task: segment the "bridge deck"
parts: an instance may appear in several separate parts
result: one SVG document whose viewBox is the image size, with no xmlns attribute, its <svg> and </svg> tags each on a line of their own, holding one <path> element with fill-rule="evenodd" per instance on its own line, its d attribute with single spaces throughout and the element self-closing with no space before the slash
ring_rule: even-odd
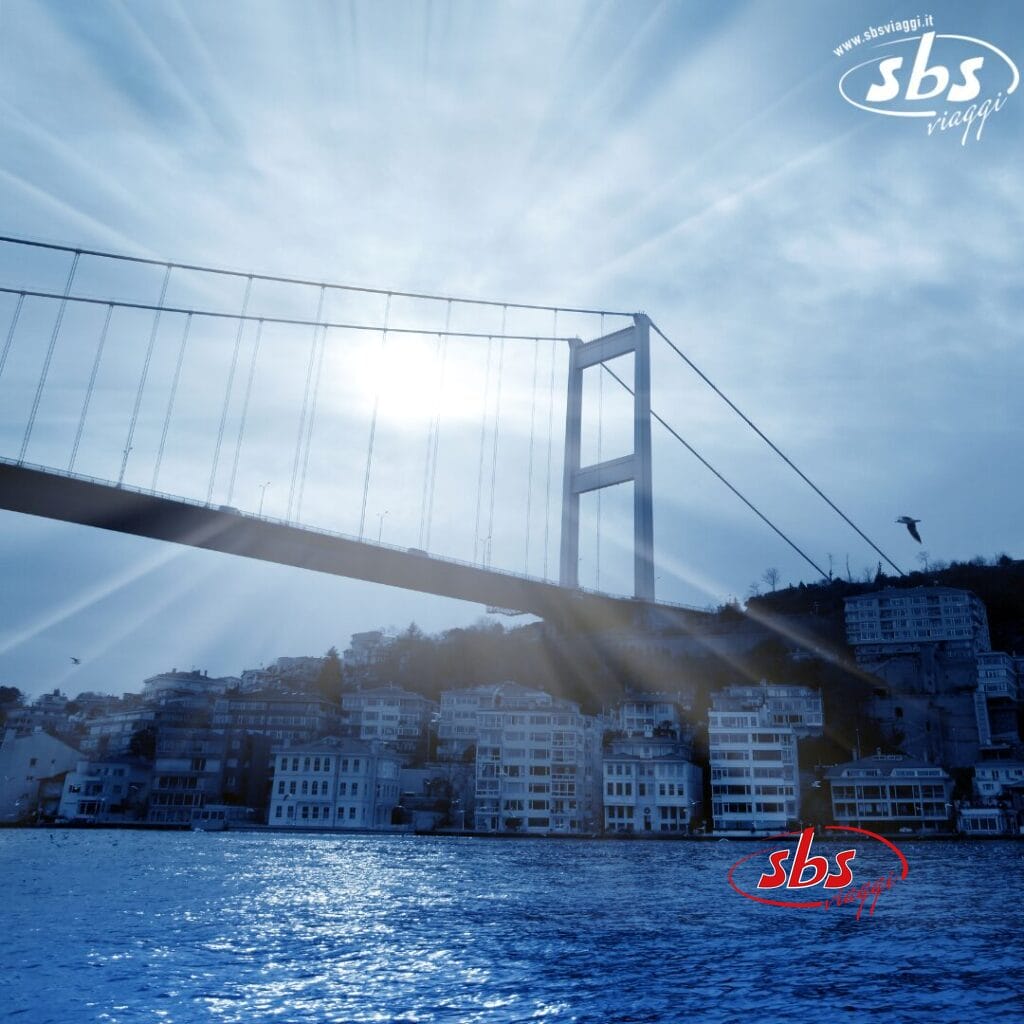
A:
<svg viewBox="0 0 1024 1024">
<path fill-rule="evenodd" d="M 399 549 L 259 517 L 228 509 L 0 460 L 0 508 L 11 511 L 215 551 L 492 606 L 523 611 L 576 628 L 603 629 L 635 625 L 653 612 L 696 623 L 704 614 L 672 606 L 663 606 L 564 588 L 548 582 L 461 563 L 412 550 Z"/>
</svg>

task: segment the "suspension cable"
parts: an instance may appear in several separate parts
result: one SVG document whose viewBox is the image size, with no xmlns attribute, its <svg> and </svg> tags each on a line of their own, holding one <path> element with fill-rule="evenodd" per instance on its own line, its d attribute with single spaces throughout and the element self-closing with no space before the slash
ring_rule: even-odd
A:
<svg viewBox="0 0 1024 1024">
<path fill-rule="evenodd" d="M 483 407 L 481 422 L 478 468 L 478 476 L 476 510 L 474 525 L 474 545 L 473 562 L 477 563 L 481 512 L 487 413 L 489 397 L 493 340 L 489 338 L 488 342 Z"/>
<path fill-rule="evenodd" d="M 150 334 L 130 422 L 122 459 L 121 467 L 117 483 L 119 487 L 123 483 L 142 401 L 152 356 L 158 332 L 162 309 L 168 286 L 172 268 L 168 265 L 165 272 Z"/>
<path fill-rule="evenodd" d="M 251 357 L 245 393 L 240 418 L 239 426 L 228 489 L 227 504 L 231 506 L 235 487 L 240 457 L 246 425 L 257 362 L 261 344 L 263 325 L 262 319 L 258 323 Z"/>
<path fill-rule="evenodd" d="M 370 427 L 359 528 L 359 539 L 363 540 L 365 527 L 365 519 L 370 481 L 381 386 L 384 374 L 385 364 L 384 358 L 386 350 L 389 317 L 392 297 L 389 292 L 386 300 L 384 316 L 384 323 L 381 335 L 380 355 Z"/>
<path fill-rule="evenodd" d="M 595 553 L 596 571 L 596 589 L 600 590 L 601 562 L 601 534 L 602 512 L 602 498 L 603 488 L 598 488 L 596 495 L 597 504 Z M 603 374 L 598 374 L 598 417 L 597 440 L 597 461 L 599 465 L 603 460 Z M 601 337 L 604 337 L 604 317 L 601 316 Z"/>
<path fill-rule="evenodd" d="M 291 522 L 300 459 L 302 454 L 303 444 L 305 437 L 306 419 L 310 401 L 310 392 L 316 360 L 321 327 L 314 327 L 307 369 L 303 399 L 303 404 L 301 409 L 287 508 L 286 519 Z M 316 319 L 317 323 L 321 320 L 325 296 L 325 288 L 320 289 Z M 295 518 L 299 519 L 297 507 Z"/>
<path fill-rule="evenodd" d="M 20 291 L 10 325 L 7 333 L 3 350 L 0 354 L 0 379 L 2 377 L 13 341 L 24 303 L 25 293 Z"/>
<path fill-rule="evenodd" d="M 659 415 L 652 408 L 651 417 L 656 420 L 678 441 L 767 525 L 824 578 L 828 576 L 823 569 L 819 566 L 779 528 L 770 520 L 674 429 Z M 612 376 L 631 396 L 635 391 L 605 364 L 600 364 L 605 372 Z"/>
<path fill-rule="evenodd" d="M 473 305 L 547 311 L 552 311 L 556 308 L 548 305 L 441 295 L 306 279 L 237 270 L 143 257 L 107 251 L 79 248 L 53 243 L 37 241 L 15 236 L 0 235 L 0 243 L 25 246 L 61 252 L 74 252 L 87 256 L 145 265 L 172 266 L 181 270 L 262 281 L 361 293 Z M 620 311 L 568 307 L 562 306 L 568 312 L 592 315 L 603 313 L 613 316 L 632 317 L 632 313 Z"/>
<path fill-rule="evenodd" d="M 671 339 L 652 321 L 651 325 L 657 333 L 669 346 L 765 443 L 774 452 L 836 513 L 879 555 L 902 576 L 905 572 L 881 549 L 774 443 L 732 400 L 699 369 Z"/>
<path fill-rule="evenodd" d="M 296 519 L 301 522 L 301 515 L 310 454 L 319 394 L 322 370 L 326 347 L 327 328 L 320 327 L 320 342 L 313 388 L 302 469 L 300 480 L 296 511 Z"/>
<path fill-rule="evenodd" d="M 524 574 L 529 575 L 529 566 L 531 523 L 534 457 L 536 408 L 537 399 L 539 353 L 539 341 L 534 347 L 531 401 L 529 445 L 528 456 L 527 491 L 526 519 L 524 565 Z"/>
<path fill-rule="evenodd" d="M 73 472 L 74 466 L 85 426 L 88 411 L 91 401 L 112 316 L 113 306 L 108 305 L 104 321 L 101 330 L 89 380 L 87 386 L 79 421 L 67 469 L 69 473 Z"/>
<path fill-rule="evenodd" d="M 77 295 L 64 296 L 57 293 L 0 286 L 0 293 L 102 306 L 112 304 L 118 308 L 124 308 L 154 311 L 159 308 L 165 313 L 190 314 L 215 319 L 224 319 L 234 321 L 262 321 L 268 324 L 277 324 L 293 326 L 321 327 L 338 330 L 359 331 L 377 334 L 382 330 L 381 324 L 364 324 L 347 322 L 317 321 L 295 318 L 248 315 L 219 311 L 169 306 L 158 307 L 151 303 L 147 303 Z M 435 328 L 389 326 L 388 334 L 434 335 L 438 333 Z M 446 331 L 446 337 L 485 339 L 498 337 L 493 332 L 489 334 L 483 331 Z M 534 342 L 538 336 L 531 334 L 504 335 L 506 341 Z M 543 337 L 539 340 L 570 341 L 569 337 Z"/>
<path fill-rule="evenodd" d="M 445 333 L 439 336 L 441 348 L 441 363 L 438 390 L 438 403 L 435 416 L 434 431 L 434 441 L 427 513 L 427 522 L 424 548 L 430 550 L 434 501 L 436 490 L 436 479 L 438 460 L 441 419 L 445 380 L 448 340 L 447 333 L 450 325 L 451 309 L 451 301 L 447 305 L 445 324 Z"/>
<path fill-rule="evenodd" d="M 554 412 L 556 344 L 553 336 L 551 343 L 550 378 L 548 409 L 547 452 L 545 482 L 544 548 L 543 557 L 543 578 L 548 580 L 550 519 L 551 481 Z M 557 337 L 558 309 L 553 312 L 553 326 L 552 335 Z"/>
<path fill-rule="evenodd" d="M 493 436 L 491 476 L 487 544 L 485 565 L 490 566 L 491 555 L 493 548 L 493 535 L 496 489 L 497 464 L 499 444 L 499 435 L 503 379 L 504 339 L 499 342 L 498 376 L 497 383 Z M 502 313 L 502 334 L 504 334 L 506 324 L 507 308 Z"/>
<path fill-rule="evenodd" d="M 52 332 L 25 431 L 18 459 L 19 464 L 24 461 L 46 382 L 67 304 L 68 299 L 80 258 L 81 252 L 74 249 L 74 255 L 70 268 L 66 284 Z"/>
<path fill-rule="evenodd" d="M 184 358 L 191 328 L 193 315 L 190 311 L 186 317 L 175 368 L 168 399 L 168 403 L 165 416 L 152 479 L 152 490 L 156 491 L 161 468 L 174 405 L 183 365 Z"/>
<path fill-rule="evenodd" d="M 245 315 L 250 297 L 252 285 L 251 276 L 247 281 L 242 307 L 242 315 L 239 320 L 225 394 L 212 465 L 206 501 L 210 503 L 212 499 L 219 459 L 237 365 L 243 329 L 246 319 Z"/>
</svg>

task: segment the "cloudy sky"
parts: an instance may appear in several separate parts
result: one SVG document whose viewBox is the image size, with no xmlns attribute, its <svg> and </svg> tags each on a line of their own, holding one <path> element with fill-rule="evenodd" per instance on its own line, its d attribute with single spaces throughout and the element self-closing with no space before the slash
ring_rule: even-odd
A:
<svg viewBox="0 0 1024 1024">
<path fill-rule="evenodd" d="M 871 54 L 837 57 L 832 50 L 870 25 L 932 13 L 936 31 L 985 39 L 1024 64 L 1024 32 L 1011 4 L 940 4 L 911 12 L 886 3 L 658 2 L 92 3 L 1 0 L 0 18 L 0 233 L 196 264 L 445 295 L 645 312 L 903 568 L 917 568 L 920 549 L 893 519 L 916 515 L 932 560 L 1022 553 L 1019 465 L 1024 190 L 1020 92 L 987 120 L 981 140 L 855 109 L 838 95 L 838 77 Z M 299 418 L 314 334 L 278 325 L 257 326 L 193 319 L 158 487 L 284 517 L 302 494 L 302 521 L 405 546 L 430 550 L 537 575 L 556 572 L 565 343 L 451 341 L 439 355 L 447 304 L 392 299 L 388 323 L 425 331 L 387 339 L 383 378 L 380 334 L 332 330 L 325 335 L 313 432 Z M 135 689 L 143 676 L 176 666 L 229 674 L 285 654 L 318 653 L 357 630 L 416 622 L 430 631 L 476 620 L 482 608 L 0 513 L 0 681 L 28 690 Z M 814 579 L 815 571 L 655 425 L 655 529 L 659 597 L 700 606 L 740 596 L 772 565 L 786 582 Z M 822 566 L 860 576 L 879 556 L 799 482 L 660 341 L 654 347 L 654 408 Z M 115 309 L 75 471 L 118 478 L 152 318 Z M 66 469 L 106 308 L 69 306 L 26 459 Z M 0 382 L 0 454 L 17 457 L 57 306 L 27 299 Z M 186 317 L 167 313 L 160 321 L 124 477 L 149 488 Z M 588 586 L 628 591 L 629 492 L 608 493 L 586 502 L 580 579 Z M 623 321 L 454 305 L 448 325 L 463 331 L 592 337 Z M 586 453 L 622 454 L 627 407 L 611 378 L 588 375 Z M 163 272 L 82 259 L 74 293 L 156 302 Z M 0 285 L 61 291 L 69 259 L 0 245 Z M 172 272 L 167 304 L 238 312 L 246 281 Z M 316 319 L 319 290 L 254 286 L 251 314 Z M 384 297 L 328 292 L 322 319 L 380 325 Z M 236 339 L 240 355 L 217 464 L 212 461 Z M 362 499 L 373 405 L 379 418 L 365 510 Z M 0 343 L 6 336 L 16 302 L 0 294 Z M 243 444 L 239 429 L 250 366 L 253 383 Z"/>
</svg>

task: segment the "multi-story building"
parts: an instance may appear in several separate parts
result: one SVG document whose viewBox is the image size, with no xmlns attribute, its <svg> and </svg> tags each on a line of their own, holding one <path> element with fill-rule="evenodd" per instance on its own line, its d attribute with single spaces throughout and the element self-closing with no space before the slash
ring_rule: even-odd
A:
<svg viewBox="0 0 1024 1024">
<path fill-rule="evenodd" d="M 971 592 L 945 587 L 919 587 L 907 589 L 890 588 L 845 599 L 847 642 L 854 648 L 858 663 L 870 663 L 895 655 L 919 653 L 923 647 L 940 645 L 946 655 L 970 658 L 991 648 L 986 610 L 980 599 Z"/>
<path fill-rule="evenodd" d="M 702 773 L 700 768 L 689 761 L 686 746 L 670 738 L 615 738 L 603 758 L 604 804 L 604 829 L 613 832 L 629 832 L 688 833 L 702 817 Z"/>
<path fill-rule="evenodd" d="M 435 703 L 419 695 L 392 685 L 344 694 L 341 705 L 351 717 L 353 732 L 365 741 L 380 741 L 407 755 L 415 754 L 427 736 L 430 725 L 437 708 Z"/>
<path fill-rule="evenodd" d="M 100 761 L 80 760 L 74 769 L 66 775 L 59 808 L 59 816 L 73 822 L 110 823 L 140 821 L 145 815 L 152 773 L 151 765 L 137 760 L 127 759 Z"/>
<path fill-rule="evenodd" d="M 950 826 L 952 807 L 950 800 L 953 784 L 949 775 L 939 766 L 900 755 L 875 755 L 833 767 L 825 774 L 831 785 L 833 816 L 836 823 L 890 832 L 908 828 L 917 831 L 946 831 Z"/>
<path fill-rule="evenodd" d="M 243 733 L 258 733 L 270 737 L 280 745 L 305 743 L 319 736 L 337 734 L 343 730 L 342 710 L 337 704 L 319 695 L 303 693 L 284 693 L 272 690 L 248 693 L 235 690 L 218 697 L 213 706 L 212 727 L 219 731 Z"/>
<path fill-rule="evenodd" d="M 297 747 L 281 748 L 273 752 L 275 763 L 269 825 L 285 828 L 370 830 L 390 828 L 393 809 L 399 803 L 401 757 L 378 742 L 369 743 L 349 737 L 326 737 Z"/>
<path fill-rule="evenodd" d="M 209 677 L 206 671 L 193 670 L 179 672 L 175 667 L 171 672 L 158 674 L 143 681 L 142 695 L 145 700 L 152 701 L 164 695 L 177 695 L 210 696 L 220 693 L 238 685 L 239 679 L 232 677 Z"/>
<path fill-rule="evenodd" d="M 366 669 L 379 664 L 385 656 L 388 648 L 396 639 L 393 634 L 389 634 L 381 630 L 352 633 L 349 647 L 343 652 L 342 659 L 344 669 L 358 671 Z"/>
<path fill-rule="evenodd" d="M 1018 674 L 1015 659 L 1006 653 L 990 651 L 977 654 L 977 669 L 978 679 L 975 703 L 979 743 L 981 747 L 1004 746 L 1018 743 L 1020 739 L 1018 724 L 1019 690 Z"/>
<path fill-rule="evenodd" d="M 649 694 L 631 693 L 621 700 L 612 714 L 614 728 L 626 736 L 644 736 L 651 737 L 659 733 L 677 735 L 681 727 L 681 711 L 679 698 L 668 694 L 653 693 Z"/>
<path fill-rule="evenodd" d="M 316 682 L 326 661 L 324 657 L 299 656 L 301 657 L 280 657 L 269 665 L 258 669 L 247 669 L 242 672 L 240 679 L 240 689 L 246 692 L 274 689 L 287 692 L 306 691 Z"/>
<path fill-rule="evenodd" d="M 52 735 L 68 735 L 74 731 L 74 726 L 69 720 L 68 707 L 69 699 L 57 689 L 51 693 L 43 694 L 29 705 L 13 708 L 7 714 L 5 728 L 14 730 L 20 735 L 28 735 L 38 730 L 42 730 Z"/>
<path fill-rule="evenodd" d="M 155 824 L 189 826 L 195 810 L 220 801 L 223 786 L 226 746 L 225 736 L 208 730 L 167 728 L 160 730 L 154 763 L 147 821 Z"/>
<path fill-rule="evenodd" d="M 824 726 L 820 693 L 808 687 L 763 683 L 755 686 L 736 685 L 713 695 L 709 719 L 709 747 L 714 828 L 721 832 L 774 832 L 786 830 L 788 823 L 799 817 L 800 797 L 797 746 L 797 737 L 819 734 Z"/>
<path fill-rule="evenodd" d="M 1024 762 L 1013 760 L 993 760 L 976 763 L 975 767 L 973 787 L 976 795 L 983 801 L 995 801 L 1005 797 L 1006 791 L 1012 787 L 1024 787 Z"/>
<path fill-rule="evenodd" d="M 17 735 L 14 729 L 5 729 L 0 747 L 0 822 L 9 823 L 22 822 L 49 815 L 51 811 L 43 797 L 57 779 L 62 785 L 64 775 L 75 767 L 81 756 L 80 752 L 61 740 L 41 730 L 25 735 Z"/>
<path fill-rule="evenodd" d="M 570 834 L 596 829 L 601 819 L 601 745 L 605 723 L 595 717 L 582 714 L 578 704 L 554 698 L 543 691 L 501 686 L 488 708 L 479 710 L 476 763 L 475 824 L 478 831 L 515 831 Z"/>
<path fill-rule="evenodd" d="M 511 682 L 504 682 L 448 691 L 441 693 L 438 727 L 437 757 L 442 761 L 461 761 L 477 744 L 479 731 L 478 714 L 481 708 L 493 707 L 495 698 L 501 692 L 512 693 L 517 688 L 525 692 L 532 692 Z"/>
</svg>

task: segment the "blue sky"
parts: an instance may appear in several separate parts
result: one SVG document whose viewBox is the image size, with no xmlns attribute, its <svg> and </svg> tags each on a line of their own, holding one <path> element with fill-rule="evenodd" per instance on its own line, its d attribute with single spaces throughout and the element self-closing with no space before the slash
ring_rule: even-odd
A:
<svg viewBox="0 0 1024 1024">
<path fill-rule="evenodd" d="M 412 290 L 646 312 L 901 565 L 914 569 L 919 549 L 893 519 L 916 515 L 933 560 L 1021 552 L 1019 448 L 1023 199 L 1020 94 L 989 119 L 980 142 L 927 134 L 921 121 L 874 116 L 843 103 L 836 81 L 853 62 L 831 51 L 866 26 L 927 13 L 882 3 L 235 3 L 77 3 L 0 2 L 0 232 L 198 263 Z M 356 630 L 415 620 L 429 630 L 474 621 L 482 609 L 14 516 L 0 514 L 0 680 L 26 688 L 133 690 L 144 675 L 177 665 L 231 673 L 282 654 L 320 652 Z M 790 583 L 814 573 L 656 426 L 655 431 L 656 549 L 660 596 L 701 606 L 739 595 L 771 565 Z M 673 356 L 655 346 L 655 408 L 819 561 L 858 575 L 878 557 L 801 485 Z M 356 532 L 377 341 L 332 338 L 304 508 L 310 522 Z M 385 396 L 366 530 L 396 544 L 417 545 L 436 338 L 409 339 L 391 396 Z M 529 472 L 529 421 L 546 428 L 547 404 L 533 405 L 533 344 L 508 348 L 490 554 L 495 564 L 542 573 L 546 438 Z M 484 546 L 490 499 L 486 460 L 482 517 L 475 508 L 481 417 L 489 456 L 484 346 L 452 346 L 441 439 L 433 548 L 461 558 Z M 286 419 L 301 391 L 309 338 L 268 334 L 234 504 L 254 508 L 263 482 L 270 513 L 284 515 L 295 426 Z M 162 487 L 204 496 L 210 436 L 199 412 L 218 399 L 234 335 L 232 328 L 199 334 L 182 382 L 183 424 L 171 438 Z M 115 477 L 133 371 L 131 339 L 149 327 L 125 317 L 112 331 L 104 395 L 83 446 L 82 471 Z M 92 351 L 61 338 L 48 426 L 35 435 L 29 460 L 64 465 L 74 402 L 70 386 Z M 930 5 L 936 30 L 987 39 L 1024 64 L 1022 32 L 1012 4 Z M 2 453 L 17 447 L 46 315 L 30 314 L 0 385 Z M 165 317 L 127 480 L 146 485 L 180 322 Z M 601 586 L 628 587 L 626 497 L 610 493 L 602 499 Z M 93 266 L 80 283 L 102 298 L 156 293 L 160 275 L 112 276 Z M 62 283 L 66 268 L 0 253 L 0 282 Z M 238 309 L 238 283 L 174 279 L 180 299 Z M 602 454 L 616 453 L 626 410 L 604 381 Z M 392 322 L 441 326 L 440 308 L 396 303 Z M 311 312 L 315 294 L 263 294 L 264 308 Z M 379 322 L 381 303 L 349 297 L 331 313 Z M 466 328 L 498 331 L 500 312 L 456 311 Z M 94 338 L 100 324 L 80 310 L 69 316 L 68 338 Z M 581 579 L 597 584 L 597 543 L 586 534 Z M 542 334 L 548 321 L 514 315 L 508 326 Z M 557 523 L 548 500 L 549 572 L 556 557 Z M 526 479 L 532 479 L 529 553 L 524 530 Z M 562 329 L 597 334 L 599 326 L 562 317 Z M 539 379 L 549 371 L 550 349 L 539 348 Z M 13 303 L 0 300 L 0 328 L 7 329 Z M 559 491 L 557 438 L 551 478 Z"/>
</svg>

